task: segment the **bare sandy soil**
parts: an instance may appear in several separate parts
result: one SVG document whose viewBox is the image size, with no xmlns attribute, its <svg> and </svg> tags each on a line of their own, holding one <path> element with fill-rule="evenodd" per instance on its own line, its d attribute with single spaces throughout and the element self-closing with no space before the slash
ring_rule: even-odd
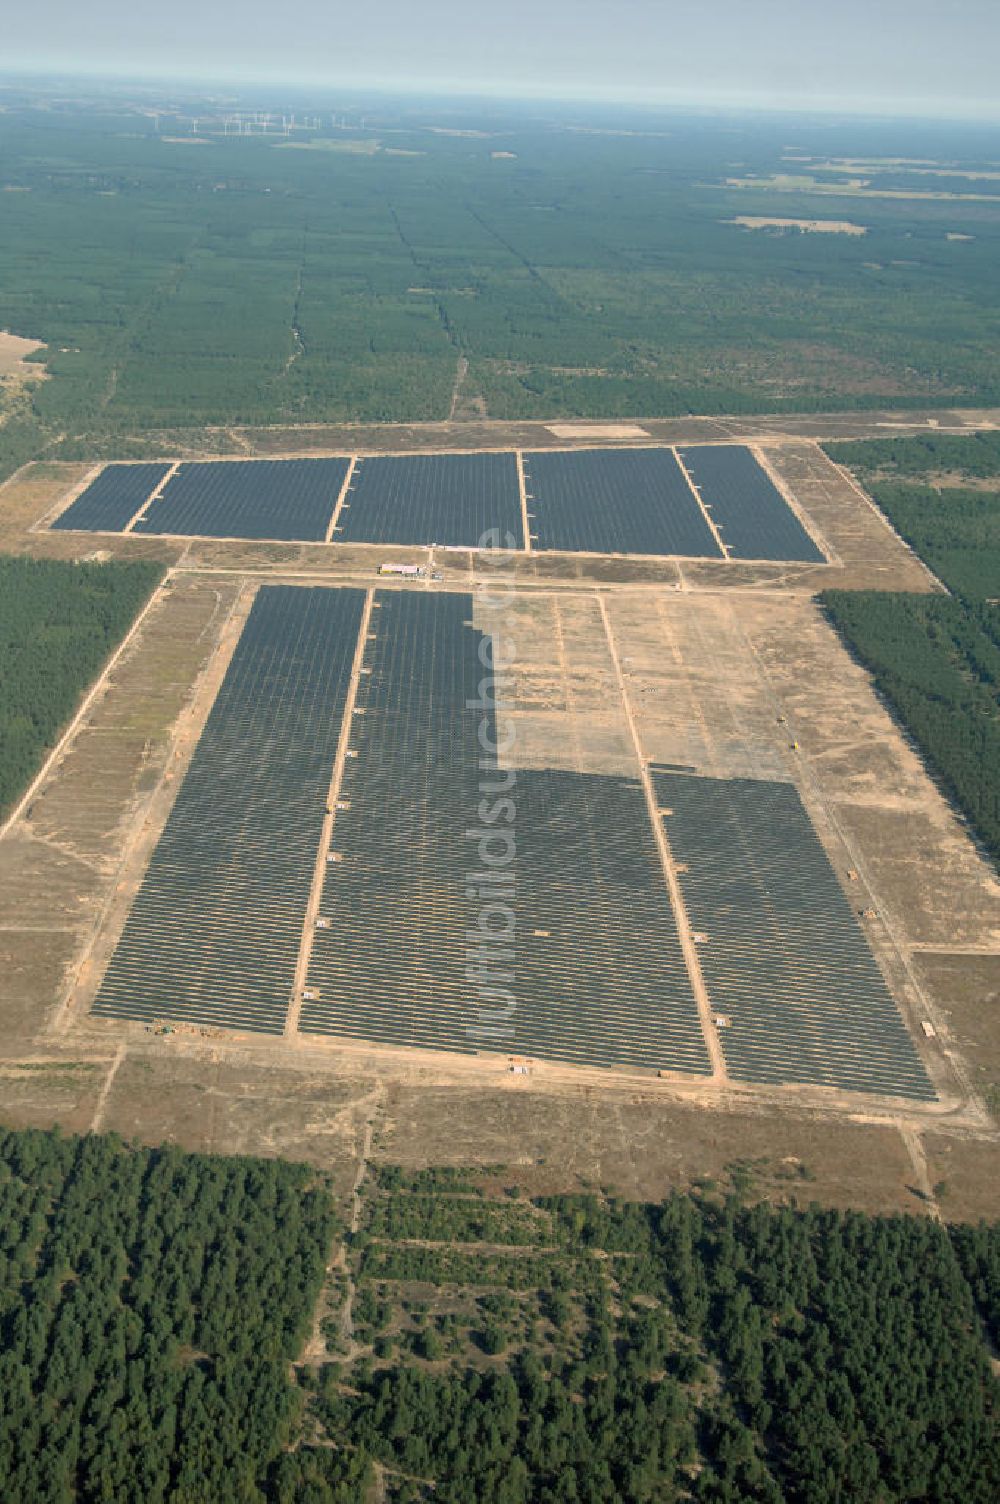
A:
<svg viewBox="0 0 1000 1504">
<path fill-rule="evenodd" d="M 547 426 L 550 433 L 558 439 L 605 440 L 649 438 L 648 430 L 636 424 L 618 424 L 551 423 Z"/>
<path fill-rule="evenodd" d="M 825 220 L 786 218 L 778 218 L 759 216 L 738 216 L 724 222 L 752 229 L 784 228 L 795 228 L 811 233 L 843 234 L 856 237 L 867 235 L 868 227 L 844 220 Z"/>
<path fill-rule="evenodd" d="M 43 342 L 18 336 L 5 331 L 0 331 L 0 379 L 26 370 L 31 371 L 31 367 L 25 367 L 24 362 L 26 356 L 44 348 Z M 35 367 L 35 372 L 42 375 L 41 368 Z"/>
<path fill-rule="evenodd" d="M 31 530 L 81 484 L 91 466 L 32 465 L 0 491 L 0 547 L 65 558 L 106 552 L 166 558 L 172 569 L 136 636 L 0 845 L 0 1110 L 12 1122 L 108 1127 L 138 1138 L 223 1150 L 285 1154 L 327 1165 L 349 1189 L 370 1127 L 374 1154 L 411 1163 L 514 1162 L 543 1190 L 603 1182 L 629 1194 L 656 1195 L 750 1157 L 764 1194 L 882 1210 L 936 1210 L 926 1182 L 946 1181 L 939 1205 L 944 1216 L 1000 1214 L 997 1128 L 983 1109 L 983 1096 L 1000 1077 L 1000 886 L 813 601 L 814 590 L 829 583 L 932 591 L 938 585 L 865 497 L 808 439 L 773 420 L 745 421 L 769 468 L 834 562 L 826 568 L 534 555 L 512 562 L 517 655 L 509 695 L 520 765 L 636 773 L 639 758 L 695 765 L 718 774 L 792 778 L 838 873 L 857 871 L 858 890 L 876 911 L 871 943 L 942 1099 L 930 1109 L 815 1089 L 768 1088 L 536 1065 L 528 1077 L 511 1077 L 502 1057 L 451 1060 L 429 1053 L 324 1042 L 186 1033 L 164 1038 L 89 1016 L 86 1008 L 208 712 L 254 588 L 264 579 L 372 585 L 383 549 L 94 537 Z M 482 567 L 471 554 L 436 555 L 444 589 L 478 589 Z M 736 423 L 691 419 L 688 432 L 736 438 Z M 643 423 L 654 438 L 676 437 L 679 423 Z M 411 430 L 398 430 L 383 447 L 417 447 Z M 486 628 L 490 608 L 480 599 L 475 619 Z M 497 448 L 510 441 L 485 424 Z"/>
</svg>

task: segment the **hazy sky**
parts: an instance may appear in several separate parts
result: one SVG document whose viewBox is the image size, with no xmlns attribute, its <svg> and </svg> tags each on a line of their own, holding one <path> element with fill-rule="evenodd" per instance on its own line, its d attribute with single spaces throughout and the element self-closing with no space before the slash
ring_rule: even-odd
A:
<svg viewBox="0 0 1000 1504">
<path fill-rule="evenodd" d="M 883 111 L 1000 115 L 1000 0 L 492 0 L 488 6 L 472 0 L 194 0 L 29 0 L 4 7 L 0 67 L 203 78 L 443 88 L 511 94 L 872 109 Z"/>
</svg>

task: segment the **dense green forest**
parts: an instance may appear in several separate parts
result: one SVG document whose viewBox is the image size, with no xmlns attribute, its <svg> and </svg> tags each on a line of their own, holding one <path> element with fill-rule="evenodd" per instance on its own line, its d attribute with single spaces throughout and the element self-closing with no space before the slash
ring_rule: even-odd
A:
<svg viewBox="0 0 1000 1504">
<path fill-rule="evenodd" d="M 1000 476 L 995 491 L 974 490 L 957 487 L 940 488 L 889 481 L 869 482 L 868 490 L 896 529 L 951 591 L 964 599 L 1000 598 Z"/>
<path fill-rule="evenodd" d="M 831 459 L 852 469 L 897 530 L 953 593 L 951 597 L 831 591 L 819 597 L 850 648 L 873 674 L 877 688 L 922 750 L 942 786 L 971 822 L 989 853 L 1000 860 L 1000 434 L 985 432 L 968 436 L 928 434 L 913 437 L 823 445 Z"/>
<path fill-rule="evenodd" d="M 54 1133 L 1 1131 L 0 1143 L 0 1497 L 18 1504 L 84 1504 L 125 1500 L 141 1504 L 245 1504 L 264 1499 L 268 1475 L 284 1476 L 280 1451 L 295 1423 L 299 1400 L 288 1376 L 288 1360 L 301 1348 L 320 1287 L 334 1228 L 329 1192 L 321 1177 L 299 1165 L 130 1148 L 113 1137 L 63 1138 Z M 347 1477 L 358 1468 L 340 1463 Z"/>
<path fill-rule="evenodd" d="M 985 430 L 966 435 L 931 432 L 898 438 L 858 441 L 828 441 L 822 447 L 835 462 L 869 476 L 906 479 L 945 475 L 971 479 L 996 479 L 1000 491 L 1000 432 Z"/>
<path fill-rule="evenodd" d="M 0 555 L 0 815 L 26 786 L 92 679 L 124 635 L 163 573 L 162 565 L 146 562 L 70 563 Z"/>
<path fill-rule="evenodd" d="M 65 1139 L 54 1133 L 0 1131 L 0 1496 L 26 1504 L 367 1504 L 371 1498 L 493 1504 L 609 1504 L 690 1499 L 735 1504 L 825 1504 L 842 1501 L 992 1504 L 1000 1485 L 996 1383 L 986 1345 L 1000 1318 L 1000 1227 L 943 1227 L 929 1218 L 886 1218 L 754 1202 L 752 1165 L 732 1165 L 728 1180 L 654 1205 L 616 1201 L 603 1194 L 529 1198 L 503 1169 L 402 1174 L 386 1166 L 367 1180 L 361 1226 L 323 1298 L 326 1351 L 291 1368 L 308 1332 L 336 1231 L 329 1185 L 306 1166 L 132 1148 L 112 1136 Z M 427 1272 L 427 1243 L 461 1257 L 462 1274 Z M 503 1269 L 543 1262 L 544 1277 L 526 1282 Z M 393 1273 L 371 1255 L 380 1248 L 395 1255 Z"/>
<path fill-rule="evenodd" d="M 968 436 L 929 434 L 905 438 L 848 443 L 828 443 L 823 446 L 833 460 L 852 468 L 896 529 L 952 592 L 964 598 L 1000 598 L 1000 433 L 986 431 Z M 960 484 L 961 480 L 979 482 L 974 488 Z"/>
<path fill-rule="evenodd" d="M 53 378 L 35 386 L 19 418 L 0 429 L 4 466 L 41 448 L 66 455 L 122 452 L 125 441 L 152 429 L 209 424 L 444 418 L 450 412 L 459 355 L 470 363 L 455 412 L 500 417 L 787 410 L 1000 400 L 994 351 L 1000 339 L 1000 201 L 985 193 L 955 198 L 858 198 L 848 172 L 822 174 L 848 198 L 767 182 L 786 168 L 790 131 L 798 152 L 826 156 L 942 156 L 971 170 L 1000 154 L 995 128 L 683 116 L 581 107 L 302 101 L 316 123 L 289 135 L 228 133 L 228 109 L 201 98 L 180 115 L 175 95 L 59 100 L 7 88 L 0 113 L 0 326 L 47 342 L 40 358 Z M 742 214 L 861 220 L 865 235 L 760 233 L 730 222 Z M 287 116 L 288 102 L 260 97 L 245 103 Z M 909 178 L 909 189 L 926 195 L 927 179 Z"/>
<path fill-rule="evenodd" d="M 366 1217 L 352 1247 L 354 1339 L 362 1351 L 319 1372 L 310 1407 L 330 1437 L 360 1448 L 380 1462 L 393 1499 L 454 1501 L 458 1504 L 628 1500 L 797 1501 L 992 1500 L 1000 1483 L 995 1408 L 999 1394 L 983 1333 L 996 1322 L 1000 1241 L 993 1227 L 943 1229 L 929 1219 L 889 1218 L 752 1204 L 753 1166 L 733 1166 L 727 1192 L 712 1186 L 653 1205 L 623 1203 L 598 1195 L 528 1199 L 505 1172 L 405 1175 L 385 1167 L 366 1193 Z M 326 1323 L 332 1349 L 343 1339 L 339 1310 Z"/>
<path fill-rule="evenodd" d="M 871 671 L 877 688 L 919 744 L 939 782 L 972 823 L 994 860 L 1000 856 L 1000 607 L 932 595 L 829 591 L 819 599 L 857 657 Z"/>
</svg>

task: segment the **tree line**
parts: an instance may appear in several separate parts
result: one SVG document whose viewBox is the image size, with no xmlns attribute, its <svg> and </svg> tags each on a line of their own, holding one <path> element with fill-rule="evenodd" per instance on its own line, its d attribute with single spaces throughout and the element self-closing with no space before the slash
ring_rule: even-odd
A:
<svg viewBox="0 0 1000 1504">
<path fill-rule="evenodd" d="M 124 635 L 164 572 L 161 564 L 143 561 L 75 564 L 49 560 L 0 556 L 0 750 L 0 813 L 13 802 L 32 777 L 65 721 L 71 716 L 87 686 Z"/>
<path fill-rule="evenodd" d="M 940 784 L 974 826 L 984 845 L 996 861 L 1000 856 L 1000 607 L 933 595 L 915 595 L 874 592 L 827 591 L 819 599 L 855 655 L 871 672 L 877 689 L 918 742 Z"/>
</svg>

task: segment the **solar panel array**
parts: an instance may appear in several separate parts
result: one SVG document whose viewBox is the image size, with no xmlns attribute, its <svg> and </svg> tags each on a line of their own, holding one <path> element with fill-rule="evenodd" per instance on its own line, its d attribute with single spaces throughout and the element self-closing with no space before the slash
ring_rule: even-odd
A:
<svg viewBox="0 0 1000 1504">
<path fill-rule="evenodd" d="M 467 708 L 484 673 L 469 595 L 383 592 L 377 598 L 352 739 L 335 824 L 322 908 L 328 926 L 316 931 L 308 981 L 319 997 L 302 1003 L 302 1030 L 453 1051 L 502 1050 L 591 1065 L 625 1064 L 705 1072 L 709 1064 L 641 788 L 635 781 L 556 771 L 517 772 L 513 785 L 482 750 L 495 744 L 495 720 L 490 712 Z M 502 934 L 514 913 L 518 928 L 512 979 L 503 947 L 478 940 L 480 921 Z M 513 799 L 514 825 L 501 805 L 487 827 L 480 820 L 504 797 Z M 503 861 L 513 838 L 515 860 Z"/>
<path fill-rule="evenodd" d="M 635 779 L 553 770 L 500 771 L 495 758 L 496 718 L 482 691 L 490 644 L 471 624 L 471 595 L 384 591 L 375 596 L 300 1020 L 302 1031 L 462 1052 L 502 1051 L 592 1066 L 625 1066 L 706 1074 L 710 1065 L 641 785 Z M 365 600 L 363 591 L 263 586 L 257 598 L 93 1007 L 98 1015 L 182 1021 L 276 1034 L 284 1029 Z M 935 1095 L 885 982 L 793 785 L 749 779 L 710 779 L 658 765 L 651 769 L 713 1010 L 730 1020 L 719 1036 L 733 1078 L 752 1082 L 816 1085 L 929 1100 Z"/>
<path fill-rule="evenodd" d="M 230 665 L 93 1007 L 96 1014 L 147 1020 L 160 1018 L 277 1034 L 284 1028 L 365 598 L 364 591 L 263 586 L 258 593 Z"/>
<path fill-rule="evenodd" d="M 620 1065 L 701 1074 L 711 1069 L 641 784 L 625 778 L 551 770 L 517 772 L 517 914 L 518 918 L 516 1048 L 533 1056 L 594 1066 Z"/>
<path fill-rule="evenodd" d="M 347 458 L 326 459 L 229 461 L 182 463 L 137 529 L 150 534 L 284 540 L 323 541 L 350 464 Z"/>
<path fill-rule="evenodd" d="M 56 530 L 72 530 L 121 532 L 168 473 L 171 465 L 161 463 L 109 464 L 51 525 Z"/>
<path fill-rule="evenodd" d="M 308 980 L 321 999 L 303 1002 L 300 1028 L 454 1050 L 474 1049 L 464 1033 L 469 989 L 465 979 L 466 931 L 476 912 L 465 897 L 465 873 L 476 869 L 465 831 L 474 820 L 478 801 L 477 714 L 464 708 L 483 672 L 477 660 L 478 633 L 464 623 L 473 611 L 469 595 L 378 592 L 357 696 L 349 757 L 345 764 L 339 802 L 351 808 L 336 811 L 332 848 L 343 860 L 328 864 L 321 910 L 332 926 L 316 931 Z"/>
<path fill-rule="evenodd" d="M 707 936 L 698 953 L 713 1008 L 732 1021 L 719 1037 L 732 1075 L 737 1079 L 767 1083 L 798 1083 L 932 1100 L 935 1095 L 890 993 L 795 788 L 790 784 L 744 779 L 711 779 L 654 769 L 652 776 L 675 860 L 686 866 L 679 879 L 691 927 Z"/>
<path fill-rule="evenodd" d="M 707 510 L 731 556 L 740 559 L 825 562 L 824 557 L 749 449 L 739 444 L 696 446 L 679 451 L 701 497 L 701 506 L 672 450 L 660 447 L 533 452 L 523 454 L 529 528 L 538 550 L 712 558 L 723 556 L 706 516 Z M 516 454 L 506 452 L 392 455 L 357 459 L 331 541 L 428 546 L 525 548 Z M 324 541 L 349 470 L 349 459 L 340 458 L 181 463 L 135 528 L 141 533 L 283 541 Z M 170 465 L 109 465 L 52 526 L 63 529 L 122 531 L 168 472 Z"/>
<path fill-rule="evenodd" d="M 661 448 L 625 450 L 587 450 L 526 453 L 523 459 L 530 528 L 539 550 L 575 551 L 720 558 L 722 553 L 672 450 Z"/>
<path fill-rule="evenodd" d="M 337 519 L 337 541 L 478 547 L 524 547 L 516 458 L 513 453 L 383 456 L 359 460 L 343 507 Z"/>
<path fill-rule="evenodd" d="M 825 563 L 825 558 L 751 451 L 743 445 L 708 445 L 682 449 L 679 453 L 731 557 L 742 559 Z"/>
</svg>

